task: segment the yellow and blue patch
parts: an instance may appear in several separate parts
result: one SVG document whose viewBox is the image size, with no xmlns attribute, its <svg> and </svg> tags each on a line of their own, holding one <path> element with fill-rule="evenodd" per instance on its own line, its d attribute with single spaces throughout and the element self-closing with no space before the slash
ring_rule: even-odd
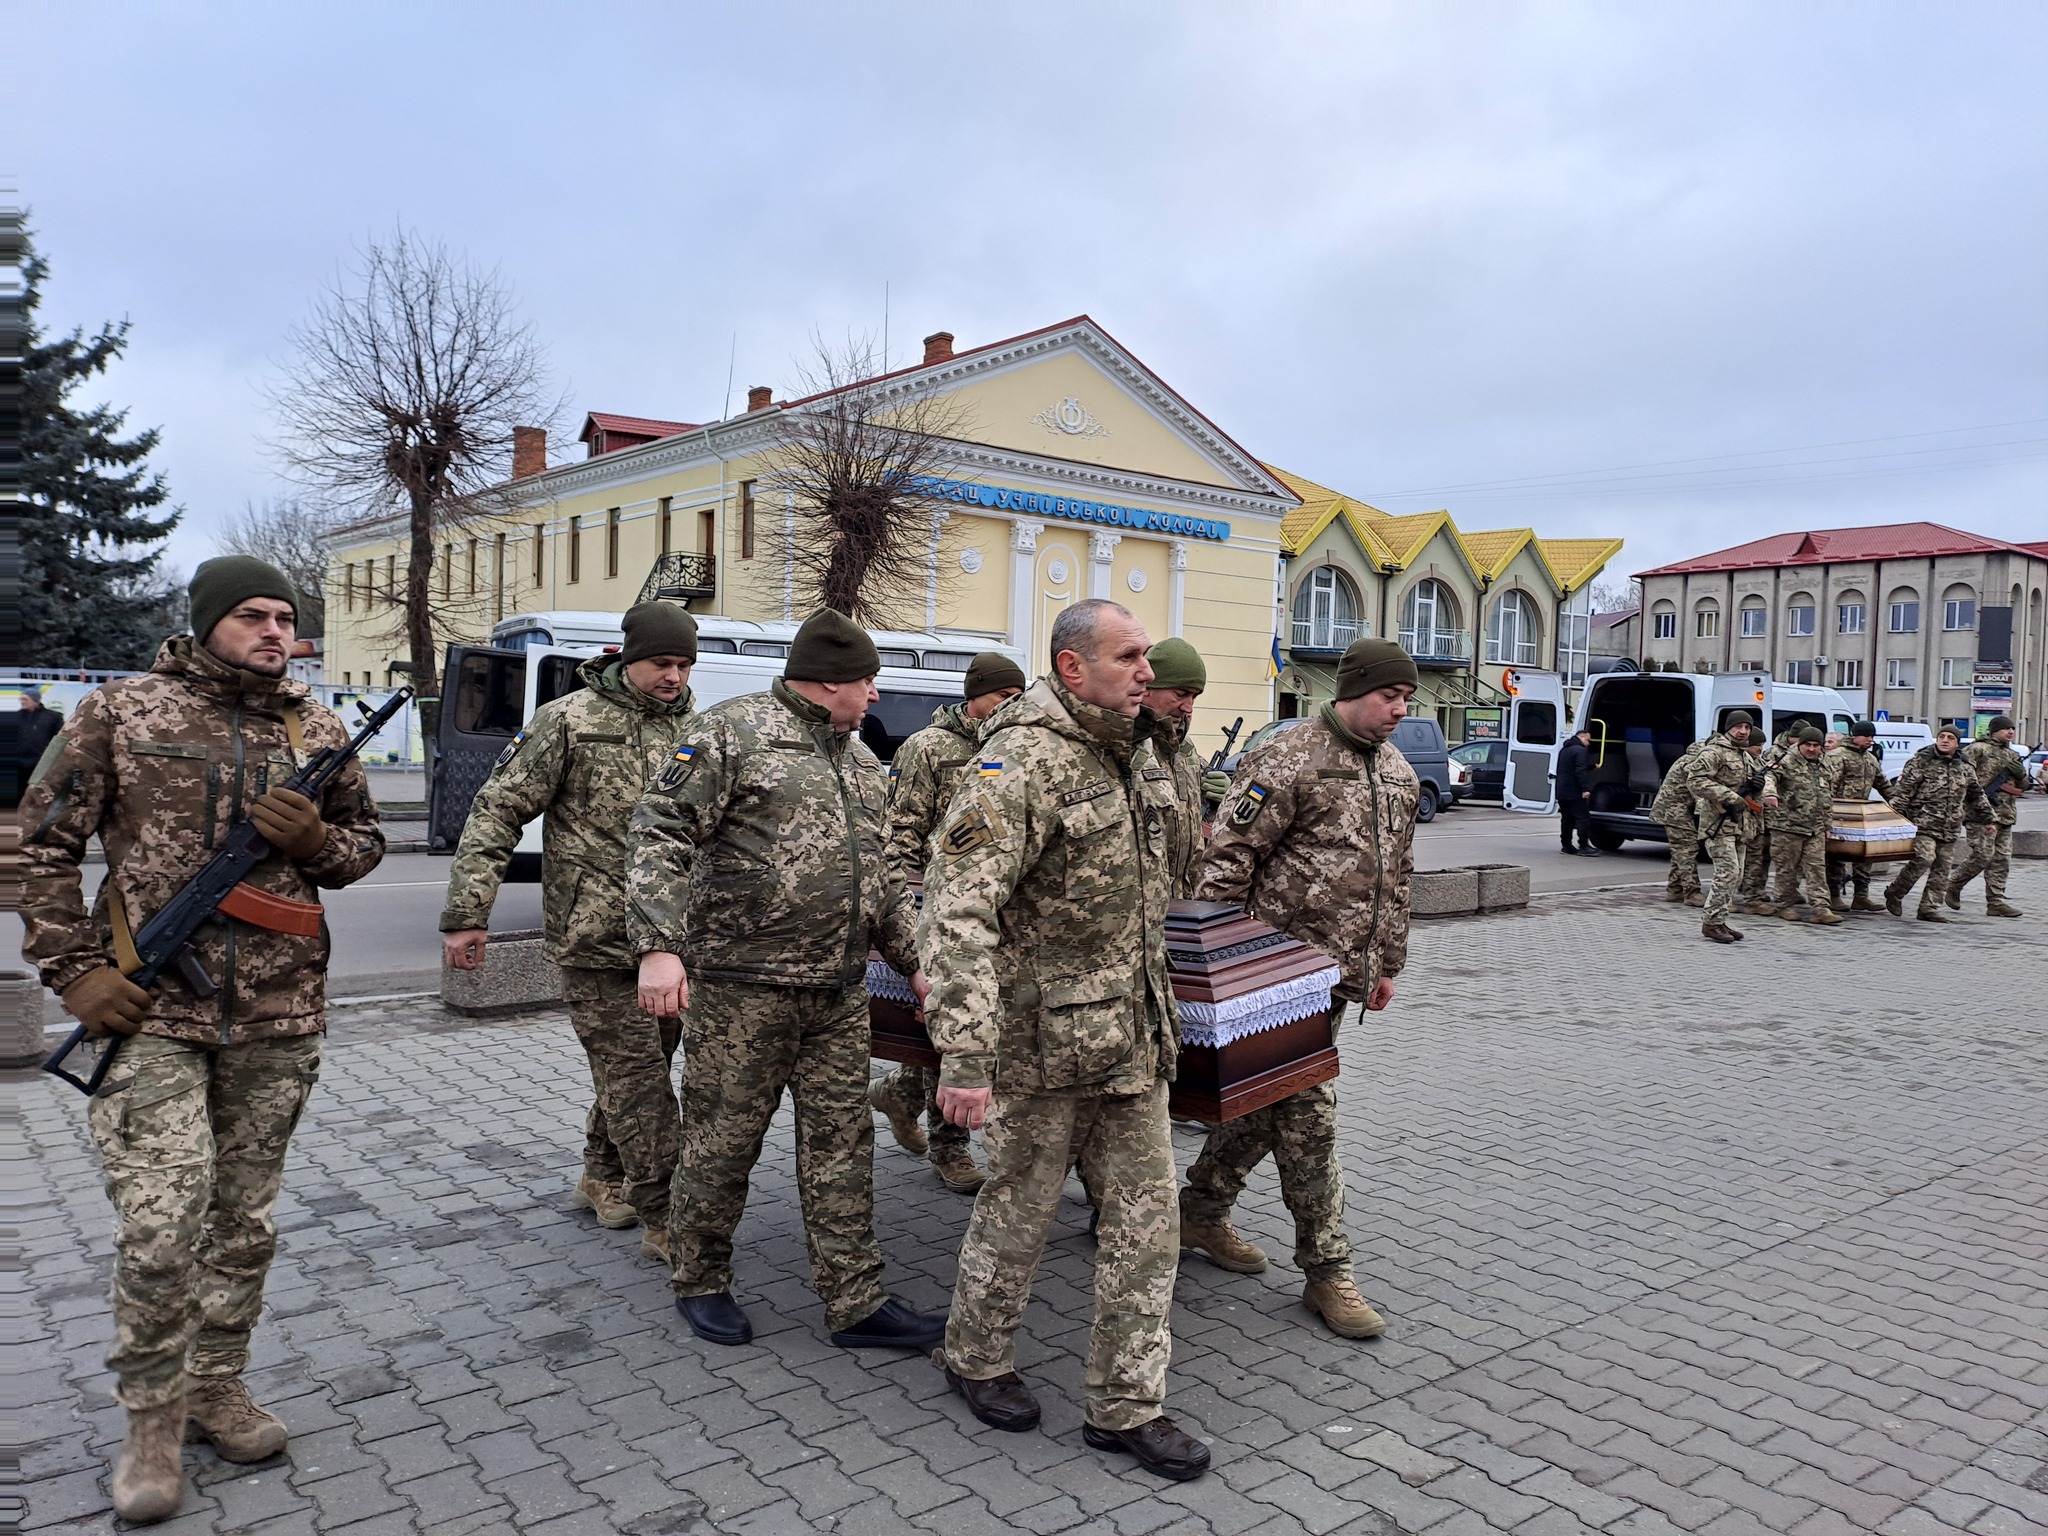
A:
<svg viewBox="0 0 2048 1536">
<path fill-rule="evenodd" d="M 681 764 L 688 764 L 694 761 L 697 749 L 694 745 L 685 744 L 678 747 L 674 754 L 674 762 Z"/>
<path fill-rule="evenodd" d="M 1270 791 L 1262 784 L 1254 782 L 1249 785 L 1233 810 L 1228 823 L 1234 828 L 1243 828 L 1249 826 L 1261 812 Z"/>
<path fill-rule="evenodd" d="M 999 776 L 1004 766 L 1001 760 L 988 760 L 980 763 L 978 773 L 980 777 L 989 778 Z"/>
</svg>

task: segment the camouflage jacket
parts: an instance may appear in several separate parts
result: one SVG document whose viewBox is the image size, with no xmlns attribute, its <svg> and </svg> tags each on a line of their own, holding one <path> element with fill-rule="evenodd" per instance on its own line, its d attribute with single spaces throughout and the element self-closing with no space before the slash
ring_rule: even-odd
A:
<svg viewBox="0 0 2048 1536">
<path fill-rule="evenodd" d="M 981 745 L 981 766 L 950 807 L 927 871 L 919 943 L 933 991 L 926 1008 L 927 1029 L 943 1057 L 943 1085 L 1029 1093 L 1134 1094 L 1174 1072 L 1180 1036 L 1166 966 L 1164 923 L 1172 886 L 1173 777 L 1127 718 L 1082 702 L 1053 680 L 1044 677 L 992 719 Z"/>
<path fill-rule="evenodd" d="M 1693 778 L 1702 743 L 1692 743 L 1668 771 L 1651 806 L 1651 819 L 1668 828 L 1693 833 L 1698 829 Z"/>
<path fill-rule="evenodd" d="M 633 950 L 677 952 L 691 975 L 791 987 L 849 987 L 862 982 L 871 946 L 907 975 L 916 970 L 915 907 L 886 857 L 886 781 L 880 762 L 856 734 L 834 731 L 826 712 L 777 679 L 771 691 L 730 699 L 690 718 L 667 764 L 633 811 L 628 868 L 628 921 Z"/>
<path fill-rule="evenodd" d="M 1173 893 L 1176 898 L 1192 897 L 1197 880 L 1205 844 L 1202 827 L 1204 799 L 1202 783 L 1206 765 L 1189 738 L 1188 722 L 1175 721 L 1155 737 L 1155 753 L 1166 761 L 1172 774 L 1176 807 L 1172 843 Z"/>
<path fill-rule="evenodd" d="M 541 706 L 500 758 L 472 803 L 452 869 L 440 926 L 443 932 L 485 928 L 504 872 L 525 824 L 542 816 L 545 954 L 559 966 L 624 970 L 638 963 L 627 929 L 625 875 L 628 831 L 635 806 L 652 777 L 667 764 L 692 710 L 690 693 L 668 705 L 633 688 L 623 677 L 624 664 L 613 657 L 592 657 L 577 669 L 584 687 Z"/>
<path fill-rule="evenodd" d="M 1869 749 L 1860 749 L 1848 744 L 1839 744 L 1824 754 L 1823 760 L 1831 773 L 1831 798 L 1859 802 L 1867 801 L 1873 787 L 1881 794 L 1888 795 L 1893 785 L 1883 771 L 1881 751 L 1874 745 Z"/>
<path fill-rule="evenodd" d="M 966 718 L 964 701 L 939 708 L 930 725 L 901 742 L 889 768 L 889 818 L 888 857 L 898 876 L 906 881 L 922 878 L 932 839 L 946 813 L 962 777 L 975 762 L 981 724 Z"/>
<path fill-rule="evenodd" d="M 1740 821 L 1747 814 L 1741 787 L 1754 777 L 1760 777 L 1763 769 L 1746 749 L 1733 743 L 1725 733 L 1716 733 L 1701 746 L 1692 771 L 1696 814 L 1702 837 L 1711 837 L 1721 830 L 1741 830 Z M 1724 829 L 1723 821 L 1734 824 Z"/>
<path fill-rule="evenodd" d="M 1769 829 L 1799 836 L 1812 836 L 1827 832 L 1832 801 L 1833 774 L 1821 759 L 1808 760 L 1794 747 L 1768 771 L 1763 793 L 1766 798 L 1774 796 L 1780 801 L 1776 807 L 1767 807 L 1765 819 Z"/>
<path fill-rule="evenodd" d="M 1966 822 L 1989 822 L 1993 814 L 1974 771 L 1961 751 L 1944 758 L 1937 745 L 1931 744 L 1918 750 L 1905 766 L 1889 798 L 1890 803 L 1919 829 L 1919 833 L 1948 841 L 1960 835 Z"/>
<path fill-rule="evenodd" d="M 165 642 L 147 675 L 109 682 L 80 700 L 22 802 L 24 954 L 38 964 L 45 984 L 59 991 L 112 957 L 108 891 L 117 889 L 131 929 L 139 928 L 202 868 L 253 801 L 297 770 L 283 707 L 296 705 L 307 752 L 345 745 L 350 733 L 298 680 L 264 678 L 221 662 L 184 635 Z M 231 919 L 202 927 L 192 946 L 221 991 L 199 1000 L 174 971 L 159 977 L 141 1032 L 201 1044 L 235 1044 L 322 1031 L 329 939 L 285 934 Z M 319 807 L 329 830 L 321 851 L 301 863 L 273 853 L 251 872 L 246 884 L 300 902 L 317 901 L 317 888 L 343 888 L 372 871 L 383 857 L 384 839 L 360 762 L 352 761 L 329 782 Z M 104 843 L 109 873 L 89 914 L 83 899 L 79 866 L 94 834 Z"/>
<path fill-rule="evenodd" d="M 1984 790 L 1995 824 L 2010 826 L 2017 821 L 2019 797 L 2010 794 L 2002 787 L 1995 791 L 1991 789 L 1992 780 L 2005 773 L 2000 785 L 2012 785 L 2024 790 L 2028 784 L 2024 758 L 2015 750 L 1988 737 L 1970 742 L 1961 752 Z"/>
<path fill-rule="evenodd" d="M 1397 976 L 1404 967 L 1410 927 L 1410 882 L 1420 781 L 1392 743 L 1368 744 L 1347 732 L 1327 705 L 1315 722 L 1273 736 L 1241 761 L 1231 792 L 1219 809 L 1196 891 L 1198 899 L 1228 903 L 1334 958 L 1344 972 L 1335 994 L 1343 1001 L 1363 1001 L 1380 978 Z"/>
</svg>

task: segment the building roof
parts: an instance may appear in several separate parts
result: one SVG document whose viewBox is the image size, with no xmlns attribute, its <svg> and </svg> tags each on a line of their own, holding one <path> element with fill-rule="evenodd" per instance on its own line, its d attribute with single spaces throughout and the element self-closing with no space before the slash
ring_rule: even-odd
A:
<svg viewBox="0 0 2048 1536">
<path fill-rule="evenodd" d="M 1589 617 L 1590 627 L 1595 630 L 1606 630 L 1622 626 L 1637 619 L 1640 613 L 1639 607 L 1609 612 L 1594 612 Z"/>
<path fill-rule="evenodd" d="M 1918 522 L 1779 534 L 1638 573 L 1640 577 L 1707 573 L 1797 565 L 1818 565 L 2020 550 L 2029 548 L 1924 521 Z"/>
<path fill-rule="evenodd" d="M 1564 587 L 1574 591 L 1583 586 L 1620 553 L 1625 544 L 1622 539 L 1539 539 L 1535 541 L 1545 560 Z"/>
<path fill-rule="evenodd" d="M 586 441 L 596 432 L 636 437 L 650 440 L 696 430 L 699 424 L 592 411 L 588 414 L 579 440 Z"/>
<path fill-rule="evenodd" d="M 2040 559 L 2048 560 L 2048 541 L 2022 543 L 2017 547 Z"/>
</svg>

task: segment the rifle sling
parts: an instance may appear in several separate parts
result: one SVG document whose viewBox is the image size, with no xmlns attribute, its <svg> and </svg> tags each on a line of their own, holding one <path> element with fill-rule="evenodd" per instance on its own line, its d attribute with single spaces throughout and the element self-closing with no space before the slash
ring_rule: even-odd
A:
<svg viewBox="0 0 2048 1536">
<path fill-rule="evenodd" d="M 288 742 L 297 766 L 303 767 L 308 757 L 300 712 L 296 704 L 286 704 L 281 711 Z"/>
<path fill-rule="evenodd" d="M 302 902 L 268 893 L 244 882 L 236 885 L 220 903 L 218 911 L 248 924 L 271 931 L 302 937 L 318 937 L 322 932 L 323 908 L 319 903 Z"/>
<path fill-rule="evenodd" d="M 132 975 L 142 968 L 142 961 L 134 945 L 132 933 L 120 892 L 110 875 L 105 887 L 108 899 L 108 909 L 112 933 L 112 943 L 116 965 L 124 975 Z"/>
</svg>

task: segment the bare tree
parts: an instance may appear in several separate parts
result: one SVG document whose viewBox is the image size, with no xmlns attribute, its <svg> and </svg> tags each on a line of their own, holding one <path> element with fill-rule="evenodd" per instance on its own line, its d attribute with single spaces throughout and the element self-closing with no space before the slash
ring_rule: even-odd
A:
<svg viewBox="0 0 2048 1536">
<path fill-rule="evenodd" d="M 907 609 L 920 608 L 942 537 L 945 497 L 936 484 L 956 471 L 968 413 L 948 397 L 901 390 L 882 376 L 873 343 L 857 339 L 836 350 L 819 340 L 813 363 L 799 370 L 800 397 L 772 418 L 778 465 L 763 487 L 781 494 L 793 511 L 792 559 L 799 588 L 808 602 L 836 609 L 863 623 L 880 626 L 899 620 Z"/>
<path fill-rule="evenodd" d="M 324 636 L 324 593 L 328 558 L 327 539 L 343 518 L 318 502 L 283 496 L 261 503 L 249 502 L 217 531 L 213 543 L 224 553 L 250 555 L 268 562 L 289 577 L 301 595 L 296 633 L 308 639 Z"/>
<path fill-rule="evenodd" d="M 412 679 L 420 693 L 423 728 L 431 739 L 438 726 L 439 686 L 432 581 L 437 532 L 452 523 L 487 514 L 498 504 L 491 491 L 509 478 L 514 426 L 549 423 L 561 406 L 546 390 L 542 350 L 496 271 L 482 270 L 401 228 L 387 243 L 366 246 L 360 264 L 317 299 L 311 318 L 291 334 L 295 355 L 271 393 L 282 430 L 279 451 L 292 474 L 329 505 L 367 515 L 401 511 L 407 516 L 408 547 L 400 608 Z"/>
<path fill-rule="evenodd" d="M 1619 580 L 1610 578 L 1595 580 L 1591 592 L 1592 611 L 1603 613 L 1625 612 L 1640 608 L 1642 587 L 1633 579 Z"/>
</svg>

